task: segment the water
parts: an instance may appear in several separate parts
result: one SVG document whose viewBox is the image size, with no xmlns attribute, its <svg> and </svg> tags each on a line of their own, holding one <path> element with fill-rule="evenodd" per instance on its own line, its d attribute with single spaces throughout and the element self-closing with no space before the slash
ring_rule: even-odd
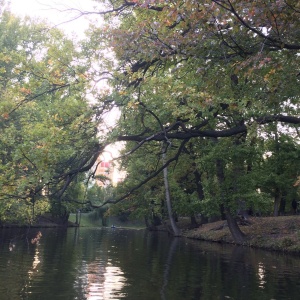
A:
<svg viewBox="0 0 300 300">
<path fill-rule="evenodd" d="M 34 299 L 41 300 L 84 300 L 116 299 L 143 300 L 182 300 L 253 299 L 280 300 L 289 299 L 294 300 L 300 298 L 300 258 L 258 250 L 228 245 L 213 244 L 179 238 L 172 239 L 164 233 L 156 233 L 138 230 L 70 228 L 65 230 L 59 229 L 33 229 L 28 232 L 23 229 L 13 230 L 7 229 L 0 231 L 0 300 Z"/>
</svg>

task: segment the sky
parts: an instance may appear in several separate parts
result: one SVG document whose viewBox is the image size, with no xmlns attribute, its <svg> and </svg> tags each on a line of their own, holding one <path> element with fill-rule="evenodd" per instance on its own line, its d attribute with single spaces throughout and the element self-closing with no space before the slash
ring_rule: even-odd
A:
<svg viewBox="0 0 300 300">
<path fill-rule="evenodd" d="M 77 20 L 69 22 L 65 22 L 71 19 L 76 15 L 64 12 L 63 11 L 70 8 L 74 8 L 78 9 L 82 11 L 93 11 L 94 2 L 89 0 L 10 0 L 10 7 L 12 12 L 22 17 L 26 15 L 36 18 L 47 19 L 50 24 L 54 25 L 70 34 L 74 33 L 79 36 L 83 34 L 84 30 L 88 28 L 88 21 L 83 17 L 77 19 Z"/>
</svg>

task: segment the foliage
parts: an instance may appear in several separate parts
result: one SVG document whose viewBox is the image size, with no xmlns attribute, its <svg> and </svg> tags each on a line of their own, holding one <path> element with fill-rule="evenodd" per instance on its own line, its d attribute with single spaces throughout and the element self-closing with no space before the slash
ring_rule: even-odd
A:
<svg viewBox="0 0 300 300">
<path fill-rule="evenodd" d="M 110 212 L 132 213 L 149 217 L 165 215 L 164 193 L 162 171 L 168 167 L 172 204 L 178 214 L 193 216 L 199 213 L 206 216 L 225 215 L 236 240 L 242 241 L 243 237 L 232 218 L 239 211 L 250 209 L 268 214 L 273 200 L 275 213 L 283 196 L 294 195 L 293 188 L 299 177 L 299 91 L 300 9 L 298 1 L 193 1 L 120 1 L 95 1 L 95 14 L 104 16 L 101 26 L 92 24 L 80 49 L 57 30 L 43 30 L 45 25 L 35 24 L 29 20 L 22 22 L 3 12 L 0 29 L 3 33 L 0 46 L 4 50 L 0 57 L 1 67 L 1 117 L 4 125 L 0 127 L 3 144 L 1 154 L 3 174 L 1 178 L 2 197 L 30 201 L 47 189 L 58 204 L 66 196 L 66 188 L 79 179 L 78 175 L 90 169 L 107 143 L 125 142 L 122 164 L 128 175 L 123 184 L 115 190 L 119 197 L 110 198 L 101 204 L 118 203 Z M 103 122 L 107 111 L 117 107 L 122 115 L 114 128 L 107 128 Z M 91 108 L 85 99 L 88 87 L 94 98 L 94 104 Z M 87 84 L 92 79 L 96 86 L 103 80 L 108 84 L 98 89 Z M 168 161 L 162 162 L 162 149 L 166 149 Z M 16 38 L 10 38 L 13 31 Z"/>
<path fill-rule="evenodd" d="M 299 136 L 297 130 L 299 123 L 299 52 L 300 48 L 299 33 L 299 5 L 297 1 L 262 1 L 258 2 L 240 1 L 183 1 L 167 2 L 155 1 L 109 2 L 97 13 L 105 15 L 105 24 L 102 28 L 90 27 L 90 48 L 104 58 L 98 68 L 110 74 L 111 93 L 102 100 L 110 99 L 121 111 L 121 117 L 118 125 L 112 133 L 112 138 L 128 142 L 125 152 L 134 158 L 128 158 L 128 178 L 124 184 L 131 191 L 126 194 L 127 205 L 149 211 L 149 198 L 145 199 L 146 194 L 154 195 L 159 203 L 161 195 L 162 182 L 156 177 L 162 170 L 160 162 L 160 142 L 167 143 L 169 161 L 165 165 L 175 167 L 170 180 L 173 194 L 173 203 L 182 214 L 195 209 L 208 215 L 219 213 L 235 214 L 241 207 L 258 209 L 262 206 L 264 211 L 270 211 L 269 204 L 275 192 L 281 184 L 285 190 L 291 189 L 291 183 L 296 181 L 299 171 L 293 166 L 276 175 L 277 179 L 268 185 L 265 171 L 268 164 L 276 168 L 281 155 L 274 155 L 271 160 L 265 158 L 269 146 L 270 136 L 275 133 L 272 128 L 276 127 L 279 135 L 289 135 L 289 148 L 294 144 L 298 149 Z M 190 185 L 189 172 L 198 171 L 198 178 Z M 191 157 L 189 163 L 183 158 L 188 152 Z M 291 181 L 281 180 L 280 177 L 290 176 Z M 113 55 L 105 55 L 104 49 L 109 49 Z M 200 177 L 203 190 L 201 197 L 200 188 Z M 143 185 L 141 193 L 136 190 Z M 120 197 L 115 203 L 126 197 Z M 285 156 L 283 147 L 280 151 Z M 139 163 L 144 170 L 139 170 Z M 189 145 L 193 143 L 192 152 Z M 263 175 L 257 176 L 261 170 Z M 297 150 L 292 154 L 297 155 Z"/>
<path fill-rule="evenodd" d="M 70 211 L 69 203 L 80 198 L 80 183 L 84 178 L 79 179 L 78 174 L 84 171 L 95 155 L 95 150 L 99 148 L 95 118 L 95 113 L 88 103 L 87 98 L 87 90 L 89 86 L 84 76 L 88 66 L 88 61 L 79 50 L 78 46 L 72 41 L 68 39 L 58 29 L 50 29 L 45 23 L 37 23 L 27 18 L 22 20 L 14 16 L 9 11 L 4 11 L 1 16 L 0 23 L 0 91 L 1 95 L 0 110 L 0 158 L 1 162 L 0 183 L 1 190 L 0 195 L 1 204 L 0 215 L 1 220 L 21 219 L 32 222 L 35 216 L 47 211 L 50 204 L 55 214 L 60 214 L 61 206 L 64 207 L 63 211 Z M 65 190 L 71 183 L 71 187 L 68 193 L 64 194 Z"/>
</svg>

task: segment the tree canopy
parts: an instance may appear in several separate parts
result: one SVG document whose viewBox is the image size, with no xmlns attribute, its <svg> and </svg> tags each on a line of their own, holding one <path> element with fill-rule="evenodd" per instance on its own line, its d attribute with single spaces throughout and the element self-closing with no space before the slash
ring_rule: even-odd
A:
<svg viewBox="0 0 300 300">
<path fill-rule="evenodd" d="M 105 15 L 106 24 L 101 28 L 91 27 L 91 49 L 103 56 L 100 67 L 109 72 L 112 92 L 103 99 L 109 99 L 120 108 L 122 115 L 113 133 L 117 140 L 129 142 L 126 153 L 141 152 L 145 160 L 150 147 L 158 160 L 162 142 L 168 145 L 169 159 L 164 166 L 176 161 L 178 168 L 180 159 L 187 153 L 195 155 L 193 163 L 207 186 L 204 190 L 205 199 L 212 199 L 231 214 L 245 201 L 247 208 L 255 197 L 265 203 L 265 190 L 260 188 L 265 180 L 260 182 L 255 178 L 269 162 L 276 166 L 278 157 L 272 149 L 272 141 L 278 144 L 279 139 L 292 145 L 294 157 L 299 157 L 299 58 L 300 42 L 299 5 L 297 1 L 262 1 L 258 2 L 240 1 L 179 1 L 172 2 L 156 1 L 114 1 L 105 3 L 107 7 L 98 11 L 81 13 Z M 165 169 L 152 158 L 148 162 L 154 169 L 139 183 L 132 184 L 132 192 Z M 287 189 L 292 189 L 292 181 L 297 179 L 298 171 L 292 167 L 291 181 L 283 188 L 274 183 L 272 189 L 277 202 Z M 267 152 L 271 153 L 272 159 L 266 159 Z M 191 143 L 195 149 L 189 151 Z M 114 54 L 107 55 L 107 51 Z M 110 62 L 103 65 L 103 61 Z"/>
<path fill-rule="evenodd" d="M 61 199 L 67 188 L 79 174 L 88 171 L 106 145 L 120 141 L 125 142 L 121 165 L 127 170 L 127 178 L 120 187 L 120 197 L 108 200 L 107 203 L 117 203 L 127 198 L 127 209 L 146 213 L 163 214 L 164 199 L 162 171 L 167 168 L 173 207 L 179 214 L 191 215 L 198 213 L 207 216 L 218 214 L 224 216 L 234 226 L 236 212 L 245 208 L 260 211 L 269 211 L 272 206 L 274 215 L 278 215 L 284 199 L 290 203 L 294 197 L 299 175 L 299 113 L 300 7 L 298 1 L 262 1 L 258 2 L 229 0 L 215 1 L 136 1 L 95 1 L 95 11 L 77 11 L 79 16 L 93 14 L 102 18 L 100 24 L 92 24 L 78 47 L 56 30 L 34 30 L 29 27 L 42 25 L 16 22 L 13 28 L 5 13 L 1 19 L 3 32 L 13 30 L 16 38 L 10 41 L 8 32 L 1 47 L 10 51 L 1 55 L 4 101 L 1 106 L 3 135 L 11 136 L 10 145 L 3 146 L 2 165 L 5 169 L 4 190 L 2 197 L 18 193 L 10 184 L 29 170 L 35 180 L 30 178 L 18 195 L 27 198 L 43 190 L 47 184 L 53 189 L 52 195 Z M 100 125 L 105 113 L 116 106 L 121 114 L 117 126 L 104 133 Z M 87 103 L 87 91 L 93 92 L 93 104 Z M 242 232 L 235 231 L 236 241 L 243 241 Z M 152 207 L 161 201 L 159 212 Z M 16 172 L 17 165 L 23 172 Z M 20 141 L 20 147 L 16 147 L 16 141 Z"/>
<path fill-rule="evenodd" d="M 85 73 L 89 67 L 88 61 L 75 43 L 66 37 L 58 29 L 50 29 L 47 24 L 37 23 L 27 18 L 22 20 L 13 15 L 7 10 L 1 14 L 0 25 L 0 47 L 1 51 L 0 62 L 0 91 L 1 95 L 0 110 L 0 156 L 1 160 L 0 191 L 0 217 L 3 221 L 13 219 L 32 221 L 35 214 L 49 210 L 54 200 L 60 202 L 65 195 L 64 193 L 70 184 L 74 186 L 79 174 L 89 169 L 93 164 L 100 148 L 98 136 L 97 121 L 95 111 L 87 101 L 89 85 L 85 77 Z M 53 201 L 49 203 L 50 197 Z"/>
</svg>

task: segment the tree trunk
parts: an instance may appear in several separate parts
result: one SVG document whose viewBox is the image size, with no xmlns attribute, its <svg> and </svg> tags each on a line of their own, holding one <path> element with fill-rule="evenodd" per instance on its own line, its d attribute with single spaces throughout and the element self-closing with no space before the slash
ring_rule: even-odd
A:
<svg viewBox="0 0 300 300">
<path fill-rule="evenodd" d="M 275 188 L 274 205 L 274 207 L 273 216 L 276 217 L 279 215 L 279 209 L 281 198 L 281 192 L 279 187 L 277 185 Z M 277 157 L 279 156 L 280 148 L 279 138 L 278 135 L 277 125 L 276 123 L 275 138 L 275 154 Z M 279 176 L 280 174 L 281 169 L 277 163 L 276 165 L 276 175 Z"/>
<path fill-rule="evenodd" d="M 204 198 L 204 194 L 202 182 L 201 173 L 197 170 L 194 171 L 195 182 L 196 184 L 198 197 L 201 202 Z"/>
<path fill-rule="evenodd" d="M 176 236 L 180 236 L 180 230 L 177 226 L 173 216 L 172 206 L 171 202 L 169 186 L 168 177 L 168 171 L 166 166 L 163 171 L 164 182 L 165 188 L 166 201 L 168 213 L 169 220 L 171 225 L 173 235 Z M 167 153 L 163 152 L 162 157 L 163 165 L 165 164 L 166 160 L 166 154 Z"/>
<path fill-rule="evenodd" d="M 285 194 L 283 195 L 282 196 L 280 200 L 279 211 L 279 215 L 283 216 L 284 214 L 285 216 L 286 199 L 286 195 Z"/>
<path fill-rule="evenodd" d="M 217 175 L 218 181 L 220 185 L 221 193 L 220 198 L 221 196 L 222 203 L 224 206 L 224 211 L 229 229 L 231 233 L 235 243 L 240 244 L 242 244 L 245 240 L 245 235 L 241 230 L 238 225 L 236 220 L 231 213 L 227 202 L 225 198 L 223 187 L 224 179 L 223 165 L 222 161 L 218 159 L 216 163 L 217 171 Z"/>
<path fill-rule="evenodd" d="M 273 216 L 277 217 L 278 216 L 279 208 L 281 200 L 281 194 L 279 188 L 276 187 L 275 192 L 274 207 Z"/>
<path fill-rule="evenodd" d="M 224 204 L 222 202 L 219 206 L 221 218 L 222 220 L 226 220 L 226 216 Z"/>
<path fill-rule="evenodd" d="M 195 215 L 191 215 L 190 218 L 190 226 L 191 230 L 193 228 L 198 228 L 199 226 L 199 225 L 196 219 Z"/>
<path fill-rule="evenodd" d="M 242 244 L 245 240 L 246 236 L 245 235 L 241 230 L 237 223 L 236 219 L 233 217 L 229 209 L 227 208 L 226 207 L 225 212 L 226 218 L 228 226 L 233 238 L 235 243 L 240 244 Z"/>
</svg>

